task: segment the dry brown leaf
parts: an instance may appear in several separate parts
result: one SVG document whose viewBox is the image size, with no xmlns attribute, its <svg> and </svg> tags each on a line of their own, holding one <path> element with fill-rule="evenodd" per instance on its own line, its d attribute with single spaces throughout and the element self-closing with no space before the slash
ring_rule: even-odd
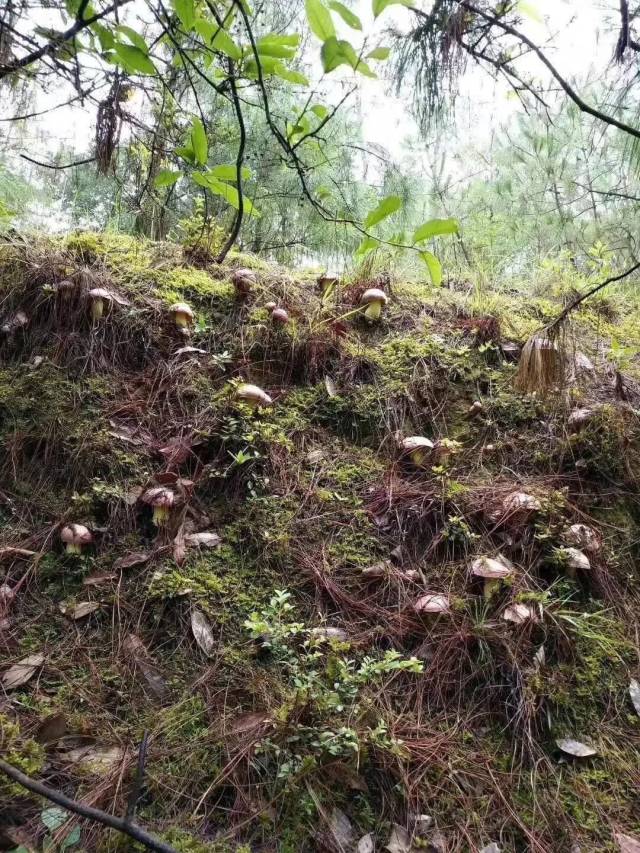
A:
<svg viewBox="0 0 640 853">
<path fill-rule="evenodd" d="M 618 832 L 614 833 L 614 838 L 618 846 L 621 853 L 640 853 L 640 840 L 634 837 Z"/>
<path fill-rule="evenodd" d="M 120 747 L 116 745 L 112 746 L 106 746 L 90 745 L 71 750 L 65 754 L 65 758 L 81 770 L 92 775 L 101 776 L 106 774 L 122 761 L 125 755 L 125 751 Z"/>
<path fill-rule="evenodd" d="M 188 546 L 194 546 L 208 548 L 213 548 L 219 545 L 221 541 L 221 539 L 219 535 L 213 532 L 207 531 L 203 531 L 198 533 L 189 534 L 184 537 L 185 544 Z"/>
<path fill-rule="evenodd" d="M 158 700 L 163 701 L 167 698 L 169 692 L 167 684 L 152 660 L 147 649 L 141 639 L 134 634 L 129 634 L 125 639 L 123 646 L 123 650 L 126 656 L 132 660 L 137 670 L 143 677 L 150 691 Z"/>
<path fill-rule="evenodd" d="M 629 687 L 629 693 L 634 707 L 638 715 L 640 715 L 640 682 L 635 679 L 631 679 Z"/>
<path fill-rule="evenodd" d="M 27 683 L 33 676 L 39 667 L 43 666 L 45 659 L 44 655 L 38 653 L 26 657 L 9 668 L 4 674 L 2 678 L 3 685 L 7 690 L 19 687 Z"/>
<path fill-rule="evenodd" d="M 178 530 L 173 542 L 173 556 L 176 563 L 179 566 L 183 564 L 186 557 L 186 549 L 184 531 L 184 524 L 182 524 Z"/>
<path fill-rule="evenodd" d="M 413 853 L 413 847 L 410 836 L 406 829 L 398 824 L 393 824 L 390 835 L 385 848 L 390 853 Z"/>
<path fill-rule="evenodd" d="M 347 815 L 338 808 L 334 807 L 329 818 L 329 829 L 332 836 L 341 851 L 351 851 L 354 838 L 354 832 L 352 824 Z"/>
<path fill-rule="evenodd" d="M 131 506 L 135 505 L 144 491 L 144 488 L 141 486 L 137 486 L 130 489 L 124 496 L 124 500 L 127 505 Z"/>
<path fill-rule="evenodd" d="M 215 640 L 211 626 L 207 618 L 203 612 L 197 609 L 193 609 L 191 613 L 191 626 L 193 634 L 197 644 L 207 657 L 211 657 L 216 645 Z"/>
<path fill-rule="evenodd" d="M 43 744 L 49 744 L 58 740 L 65 735 L 67 728 L 66 714 L 60 712 L 46 716 L 40 723 L 36 731 L 35 738 L 38 743 Z"/>
<path fill-rule="evenodd" d="M 333 398 L 337 396 L 337 391 L 335 381 L 329 375 L 325 375 L 324 382 L 327 393 L 330 398 Z"/>
<path fill-rule="evenodd" d="M 35 556 L 36 552 L 31 550 L 10 546 L 0 548 L 0 560 L 17 557 L 27 558 Z"/>
<path fill-rule="evenodd" d="M 99 602 L 89 601 L 82 601 L 70 606 L 63 602 L 59 605 L 60 612 L 69 618 L 74 620 L 79 620 L 88 616 L 97 610 L 102 606 Z"/>
<path fill-rule="evenodd" d="M 250 712 L 237 716 L 229 728 L 225 732 L 225 734 L 234 735 L 246 734 L 260 729 L 270 723 L 268 712 L 263 711 L 261 712 Z"/>
<path fill-rule="evenodd" d="M 360 838 L 357 845 L 356 853 L 374 853 L 374 837 L 372 833 L 368 833 L 368 834 Z"/>
<path fill-rule="evenodd" d="M 150 560 L 151 554 L 144 552 L 131 552 L 115 560 L 113 567 L 114 571 L 142 565 Z"/>
<path fill-rule="evenodd" d="M 90 575 L 84 578 L 82 582 L 85 587 L 98 586 L 118 578 L 118 574 L 111 572 L 99 573 L 101 574 Z"/>
</svg>

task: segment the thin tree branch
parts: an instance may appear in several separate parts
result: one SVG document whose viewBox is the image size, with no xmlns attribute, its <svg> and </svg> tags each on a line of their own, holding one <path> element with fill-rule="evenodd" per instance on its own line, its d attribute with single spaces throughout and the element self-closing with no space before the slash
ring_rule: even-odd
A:
<svg viewBox="0 0 640 853">
<path fill-rule="evenodd" d="M 459 6 L 491 23 L 529 47 L 548 70 L 569 98 L 578 106 L 579 110 L 640 140 L 640 130 L 618 120 L 614 117 L 606 114 L 585 102 L 570 84 L 559 72 L 539 47 L 523 33 L 498 17 L 483 10 L 466 0 L 459 0 Z"/>
<path fill-rule="evenodd" d="M 16 783 L 33 793 L 43 797 L 52 802 L 82 817 L 108 827 L 128 836 L 151 850 L 161 853 L 178 853 L 175 848 L 153 836 L 137 824 L 129 821 L 125 818 L 118 818 L 94 807 L 83 804 L 68 797 L 61 792 L 31 778 L 0 758 L 0 770 Z"/>
<path fill-rule="evenodd" d="M 52 164 L 36 160 L 24 154 L 20 153 L 19 156 L 23 159 L 40 167 L 56 170 L 62 170 L 75 167 L 93 162 L 97 159 L 94 156 L 66 164 Z"/>
<path fill-rule="evenodd" d="M 47 55 L 55 52 L 61 44 L 74 38 L 77 34 L 91 25 L 107 16 L 131 0 L 117 0 L 113 4 L 102 11 L 82 21 L 80 14 L 72 26 L 36 50 L 17 60 L 6 65 L 0 66 L 0 79 L 32 64 Z"/>
<path fill-rule="evenodd" d="M 573 311 L 586 300 L 612 283 L 619 281 L 629 276 L 640 268 L 640 261 L 622 273 L 612 276 L 590 289 L 581 294 L 565 307 L 557 317 L 549 324 L 545 328 L 548 332 L 558 327 L 567 317 Z"/>
<path fill-rule="evenodd" d="M 242 189 L 242 172 L 246 142 L 246 130 L 240 102 L 238 96 L 236 84 L 234 62 L 229 59 L 228 64 L 230 89 L 239 129 L 240 136 L 236 160 L 236 183 L 238 195 L 238 206 L 231 231 L 216 259 L 217 263 L 222 263 L 239 235 L 242 223 L 244 211 L 244 199 Z"/>
</svg>

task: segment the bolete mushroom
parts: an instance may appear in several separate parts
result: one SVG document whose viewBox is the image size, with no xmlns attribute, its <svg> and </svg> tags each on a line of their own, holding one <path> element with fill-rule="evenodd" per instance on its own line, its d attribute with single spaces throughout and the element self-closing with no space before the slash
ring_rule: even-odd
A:
<svg viewBox="0 0 640 853">
<path fill-rule="evenodd" d="M 559 549 L 560 556 L 565 562 L 567 570 L 567 575 L 572 579 L 576 578 L 577 571 L 588 571 L 592 568 L 588 557 L 579 549 L 572 547 L 565 547 Z"/>
<path fill-rule="evenodd" d="M 185 329 L 193 323 L 194 317 L 193 311 L 187 303 L 180 302 L 172 305 L 170 309 L 177 327 L 181 329 Z"/>
<path fill-rule="evenodd" d="M 81 524 L 72 523 L 62 528 L 61 535 L 61 539 L 65 544 L 67 553 L 79 555 L 82 551 L 83 546 L 89 544 L 93 541 L 93 536 L 89 529 L 85 526 Z"/>
<path fill-rule="evenodd" d="M 403 452 L 410 457 L 411 461 L 417 466 L 422 466 L 428 454 L 434 447 L 433 442 L 428 438 L 421 436 L 411 436 L 404 439 L 401 444 Z"/>
<path fill-rule="evenodd" d="M 175 502 L 175 497 L 174 492 L 167 488 L 163 487 L 155 487 L 147 490 L 143 493 L 141 499 L 145 504 L 150 505 L 153 509 L 152 521 L 157 527 L 161 527 L 168 521 L 171 510 Z"/>
<path fill-rule="evenodd" d="M 91 308 L 91 315 L 94 322 L 100 321 L 104 313 L 105 307 L 110 305 L 113 300 L 112 294 L 104 288 L 97 287 L 99 288 L 93 288 L 88 292 Z"/>
<path fill-rule="evenodd" d="M 270 302 L 265 303 L 264 307 L 267 311 L 271 312 L 275 310 L 277 307 L 277 303 L 273 301 L 268 301 Z"/>
<path fill-rule="evenodd" d="M 281 308 L 275 308 L 271 314 L 272 320 L 275 324 L 282 325 L 286 325 L 289 321 L 289 317 L 288 313 L 285 309 Z"/>
<path fill-rule="evenodd" d="M 382 307 L 388 303 L 388 298 L 384 292 L 378 288 L 368 288 L 362 295 L 360 299 L 360 306 L 366 306 L 364 313 L 365 318 L 372 322 L 379 320 L 381 315 Z"/>
<path fill-rule="evenodd" d="M 414 608 L 418 613 L 433 614 L 441 614 L 450 612 L 451 607 L 449 597 L 443 594 L 428 593 L 418 599 L 414 604 Z"/>
<path fill-rule="evenodd" d="M 235 396 L 239 400 L 247 404 L 255 409 L 261 406 L 267 406 L 273 403 L 272 398 L 264 391 L 260 387 L 253 384 L 245 383 L 238 386 Z"/>
<path fill-rule="evenodd" d="M 513 575 L 513 566 L 503 557 L 493 558 L 486 556 L 482 556 L 473 561 L 471 568 L 471 572 L 473 576 L 483 579 L 483 593 L 485 600 L 490 600 L 500 587 L 502 581 Z"/>
<path fill-rule="evenodd" d="M 239 268 L 232 273 L 232 280 L 237 297 L 246 297 L 257 283 L 257 278 L 255 272 L 248 268 Z"/>
</svg>

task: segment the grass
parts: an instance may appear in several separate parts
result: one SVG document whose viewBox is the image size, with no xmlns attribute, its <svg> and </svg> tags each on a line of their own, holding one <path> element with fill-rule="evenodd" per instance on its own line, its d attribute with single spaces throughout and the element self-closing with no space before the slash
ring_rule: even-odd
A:
<svg viewBox="0 0 640 853">
<path fill-rule="evenodd" d="M 630 676 L 638 677 L 637 471 L 638 432 L 634 357 L 624 364 L 629 401 L 621 401 L 601 361 L 558 396 L 527 395 L 514 388 L 516 366 L 500 354 L 505 334 L 522 342 L 561 305 L 562 294 L 524 301 L 504 293 L 469 296 L 398 281 L 380 323 L 371 327 L 352 311 L 365 282 L 355 277 L 330 305 L 322 305 L 311 278 L 245 258 L 232 258 L 227 267 L 189 266 L 179 248 L 109 235 L 82 234 L 57 240 L 5 244 L 0 249 L 0 295 L 4 319 L 23 309 L 30 321 L 4 340 L 0 388 L 0 546 L 33 550 L 31 559 L 1 550 L 4 581 L 17 593 L 6 609 L 2 643 L 7 665 L 40 651 L 46 662 L 30 681 L 7 694 L 0 732 L 13 761 L 69 793 L 112 811 L 123 812 L 142 733 L 149 731 L 148 779 L 139 818 L 180 850 L 232 853 L 337 849 L 331 830 L 333 809 L 341 810 L 356 839 L 371 831 L 380 849 L 397 823 L 414 833 L 418 850 L 444 837 L 447 851 L 478 850 L 493 841 L 510 850 L 614 849 L 613 831 L 640 834 L 635 797 L 640 724 L 626 693 Z M 593 356 L 613 334 L 633 344 L 632 319 L 611 305 L 581 312 L 575 324 L 578 347 Z M 577 521 L 598 528 L 604 544 L 588 571 L 570 579 L 558 555 L 566 528 Z M 0 816 L 13 836 L 42 847 L 41 803 L 0 786 Z M 474 557 L 499 553 L 515 564 L 514 577 L 487 602 L 468 571 Z M 410 434 L 451 440 L 450 452 L 417 469 L 399 451 L 399 438 Z M 96 326 L 87 315 L 83 288 L 99 279 L 125 299 Z M 167 526 L 156 528 L 139 492 L 156 484 L 172 488 L 177 496 Z M 79 558 L 63 554 L 58 530 L 71 520 L 91 527 L 95 541 Z M 233 400 L 237 381 L 255 381 L 274 397 L 274 406 L 254 412 Z M 97 777 L 73 755 L 79 747 L 120 749 L 113 764 Z M 239 303 L 229 282 L 232 268 L 250 263 L 258 272 L 257 291 Z M 176 299 L 189 301 L 198 320 L 188 340 L 172 325 L 167 308 Z M 599 754 L 583 761 L 563 759 L 554 742 L 563 736 L 594 743 Z M 413 603 L 427 592 L 448 594 L 452 611 L 439 617 L 417 613 Z M 119 839 L 83 823 L 83 850 L 120 850 Z M 501 619 L 505 607 L 515 601 L 536 605 L 538 619 L 519 626 Z M 207 657 L 190 629 L 194 607 L 206 615 L 214 639 Z M 262 305 L 270 297 L 286 306 L 294 322 L 285 330 L 274 330 Z M 37 743 L 43 719 L 62 714 L 67 732 L 52 743 Z M 592 405 L 592 420 L 577 433 L 568 428 L 567 405 Z M 532 494 L 540 504 L 535 512 L 505 511 L 514 492 Z M 219 533 L 219 547 L 182 546 L 183 537 L 204 531 Z M 100 606 L 75 622 L 59 608 L 88 600 Z M 54 286 L 65 278 L 74 281 L 75 299 L 62 306 Z M 122 569 L 117 562 L 135 553 L 145 557 Z M 421 813 L 434 817 L 430 830 L 415 823 Z M 313 629 L 338 629 L 337 638 L 326 640 Z M 206 353 L 178 353 L 187 343 Z"/>
</svg>

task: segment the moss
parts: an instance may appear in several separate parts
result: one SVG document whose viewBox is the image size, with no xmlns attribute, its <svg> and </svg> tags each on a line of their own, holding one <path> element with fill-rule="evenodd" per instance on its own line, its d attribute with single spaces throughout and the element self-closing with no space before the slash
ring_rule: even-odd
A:
<svg viewBox="0 0 640 853">
<path fill-rule="evenodd" d="M 4 714 L 0 714 L 0 753 L 5 761 L 20 770 L 28 776 L 37 777 L 44 764 L 45 755 L 42 746 L 35 741 L 22 735 L 19 724 L 11 721 L 9 717 Z M 24 798 L 30 795 L 25 789 L 9 780 L 2 774 L 0 778 L 0 799 L 3 796 L 11 798 Z"/>
</svg>

